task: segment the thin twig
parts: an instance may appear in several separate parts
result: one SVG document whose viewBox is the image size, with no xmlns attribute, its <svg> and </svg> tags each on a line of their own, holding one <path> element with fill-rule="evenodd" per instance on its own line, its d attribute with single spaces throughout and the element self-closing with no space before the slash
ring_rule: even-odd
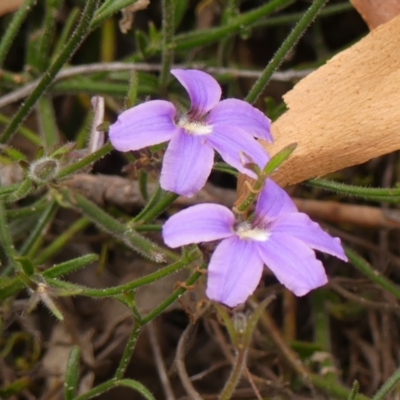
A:
<svg viewBox="0 0 400 400">
<path fill-rule="evenodd" d="M 109 72 L 128 71 L 132 70 L 150 72 L 158 72 L 163 67 L 159 64 L 136 63 L 112 62 L 110 63 L 95 63 L 66 68 L 59 72 L 53 80 L 53 83 L 74 76 L 104 72 Z M 229 74 L 234 77 L 249 78 L 257 79 L 260 75 L 262 71 L 250 70 L 244 70 L 237 68 L 229 68 L 207 67 L 202 64 L 195 64 L 189 65 L 186 64 L 182 65 L 172 65 L 173 69 L 197 68 L 202 69 L 212 74 Z M 4 96 L 0 97 L 0 108 L 22 99 L 30 94 L 36 87 L 39 82 L 38 79 Z M 301 71 L 291 70 L 273 73 L 271 80 L 284 82 L 288 82 L 304 78 L 314 70 L 306 69 Z"/>
<path fill-rule="evenodd" d="M 147 325 L 150 342 L 157 369 L 158 374 L 163 388 L 166 400 L 175 400 L 175 396 L 170 382 L 168 376 L 167 371 L 165 367 L 163 358 L 154 327 L 154 322 L 150 321 Z"/>
<path fill-rule="evenodd" d="M 189 334 L 191 334 L 196 327 L 196 325 L 189 325 L 182 334 L 177 347 L 176 356 L 175 362 L 177 370 L 183 386 L 188 394 L 192 400 L 202 400 L 202 398 L 196 390 L 193 385 L 187 373 L 184 362 L 185 352 L 185 347 Z"/>
<path fill-rule="evenodd" d="M 397 304 L 392 304 L 385 302 L 379 302 L 370 300 L 357 295 L 343 288 L 343 287 L 333 280 L 328 283 L 335 291 L 345 298 L 356 303 L 366 307 L 383 311 L 389 311 L 387 310 L 399 312 L 400 310 L 400 306 Z"/>
<path fill-rule="evenodd" d="M 246 377 L 252 388 L 258 400 L 263 400 L 263 399 L 256 386 L 253 379 L 251 374 L 246 365 L 244 372 L 245 370 Z"/>
</svg>

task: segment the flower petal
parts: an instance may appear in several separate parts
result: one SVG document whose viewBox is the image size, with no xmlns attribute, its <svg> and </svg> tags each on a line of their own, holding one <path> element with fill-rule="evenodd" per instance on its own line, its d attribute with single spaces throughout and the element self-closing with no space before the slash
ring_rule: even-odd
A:
<svg viewBox="0 0 400 400">
<path fill-rule="evenodd" d="M 190 197 L 199 191 L 205 184 L 213 166 L 214 152 L 210 144 L 205 141 L 201 136 L 196 136 L 185 134 L 182 129 L 172 137 L 164 157 L 161 175 L 160 184 L 163 189 L 174 192 L 180 195 Z"/>
<path fill-rule="evenodd" d="M 161 100 L 155 100 L 140 104 L 123 112 L 118 118 L 116 122 L 109 127 L 109 137 L 112 144 L 117 150 L 127 152 L 125 151 L 136 150 L 170 140 L 173 134 L 178 130 L 173 121 L 176 114 L 175 106 L 169 102 Z"/>
<path fill-rule="evenodd" d="M 165 243 L 170 247 L 175 248 L 184 245 L 196 243 L 212 241 L 229 237 L 234 234 L 232 230 L 235 220 L 234 214 L 226 207 L 216 204 L 200 204 L 188 208 L 170 217 L 164 225 L 162 233 Z"/>
<path fill-rule="evenodd" d="M 230 307 L 234 307 L 245 302 L 248 297 L 254 292 L 261 278 L 263 269 L 263 263 L 254 246 L 254 242 L 249 240 L 241 240 L 236 236 L 223 240 L 217 247 L 212 256 L 208 269 L 208 276 L 206 294 L 210 299 L 223 303 Z"/>
<path fill-rule="evenodd" d="M 224 160 L 225 162 L 251 177 L 256 178 L 256 174 L 244 167 L 244 164 L 251 162 L 246 156 L 250 157 L 260 168 L 264 168 L 269 159 L 269 156 L 259 143 L 249 134 L 243 130 L 229 125 L 218 125 L 213 127 L 212 133 L 207 136 L 207 139 Z"/>
<path fill-rule="evenodd" d="M 265 224 L 283 214 L 297 212 L 297 209 L 290 197 L 280 186 L 270 179 L 267 180 L 259 196 L 256 207 L 254 224 Z"/>
<path fill-rule="evenodd" d="M 261 111 L 244 101 L 236 99 L 227 99 L 218 103 L 211 111 L 207 118 L 208 123 L 215 125 L 232 125 L 241 128 L 255 137 L 263 139 L 269 142 L 273 142 L 273 139 L 270 130 L 271 121 Z"/>
<path fill-rule="evenodd" d="M 257 242 L 257 249 L 265 264 L 275 275 L 280 282 L 297 296 L 302 296 L 306 294 L 311 290 L 321 286 L 327 283 L 327 277 L 322 263 L 316 258 L 313 250 L 300 240 L 283 233 L 273 233 L 266 243 Z"/>
<path fill-rule="evenodd" d="M 190 113 L 193 113 L 198 116 L 202 116 L 212 109 L 219 101 L 221 96 L 221 88 L 217 81 L 210 75 L 202 71 L 191 69 L 186 70 L 178 69 L 173 69 L 171 72 L 185 88 L 188 93 L 191 100 L 191 108 Z"/>
<path fill-rule="evenodd" d="M 296 238 L 302 241 L 307 245 L 314 249 L 333 255 L 347 262 L 347 258 L 345 254 L 339 238 L 332 237 L 320 227 L 317 223 L 313 221 L 304 213 L 291 213 L 289 214 L 283 215 L 273 222 L 270 228 L 272 233 L 282 233 Z"/>
</svg>

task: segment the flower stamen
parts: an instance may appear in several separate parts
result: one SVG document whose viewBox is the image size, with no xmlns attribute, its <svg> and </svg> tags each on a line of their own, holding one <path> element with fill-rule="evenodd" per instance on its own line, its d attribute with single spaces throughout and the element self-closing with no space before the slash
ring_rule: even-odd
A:
<svg viewBox="0 0 400 400">
<path fill-rule="evenodd" d="M 212 131 L 212 126 L 196 121 L 191 121 L 185 118 L 181 118 L 176 125 L 184 129 L 187 134 L 198 135 L 207 135 L 211 133 Z"/>
<path fill-rule="evenodd" d="M 239 238 L 244 240 L 248 239 L 256 241 L 260 241 L 264 242 L 268 240 L 270 236 L 270 232 L 267 230 L 259 228 L 253 228 L 249 223 L 246 222 L 240 223 L 236 229 L 236 233 L 239 237 Z"/>
</svg>

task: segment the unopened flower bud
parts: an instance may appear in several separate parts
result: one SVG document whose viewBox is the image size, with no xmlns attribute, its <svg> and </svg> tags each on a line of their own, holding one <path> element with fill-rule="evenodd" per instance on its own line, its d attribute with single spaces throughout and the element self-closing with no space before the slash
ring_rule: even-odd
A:
<svg viewBox="0 0 400 400">
<path fill-rule="evenodd" d="M 59 170 L 59 161 L 55 159 L 47 157 L 43 157 L 43 158 L 36 160 L 30 165 L 29 170 L 29 176 L 34 182 L 39 184 L 43 184 L 47 183 L 51 181 L 56 177 Z"/>
</svg>

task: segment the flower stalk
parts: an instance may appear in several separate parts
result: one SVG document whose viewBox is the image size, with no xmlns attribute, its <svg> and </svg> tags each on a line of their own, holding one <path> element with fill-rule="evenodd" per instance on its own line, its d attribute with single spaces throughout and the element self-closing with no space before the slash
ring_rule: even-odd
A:
<svg viewBox="0 0 400 400">
<path fill-rule="evenodd" d="M 280 65 L 290 51 L 304 33 L 307 28 L 326 4 L 327 0 L 314 0 L 311 6 L 302 17 L 292 31 L 284 41 L 278 50 L 275 55 L 267 65 L 261 75 L 255 83 L 246 97 L 245 100 L 251 104 L 255 103 L 268 83 L 273 73 Z"/>
</svg>

